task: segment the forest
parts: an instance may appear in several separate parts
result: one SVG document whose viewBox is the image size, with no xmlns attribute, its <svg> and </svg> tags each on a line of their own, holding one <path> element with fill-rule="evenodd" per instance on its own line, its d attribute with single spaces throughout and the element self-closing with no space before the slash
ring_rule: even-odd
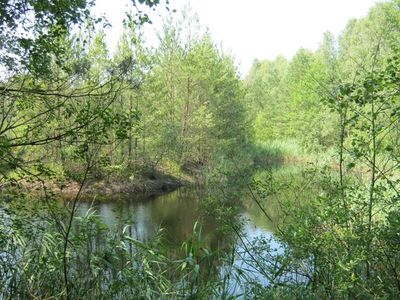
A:
<svg viewBox="0 0 400 300">
<path fill-rule="evenodd" d="M 248 74 L 241 75 L 235 58 L 218 44 L 191 9 L 180 12 L 172 9 L 173 0 L 133 0 L 123 22 L 124 30 L 115 51 L 108 49 L 105 30 L 109 25 L 104 17 L 93 17 L 94 0 L 1 0 L 0 8 L 0 299 L 400 299 L 400 0 L 378 1 L 363 18 L 349 20 L 339 36 L 325 32 L 316 51 L 300 48 L 290 60 L 281 55 L 272 60 L 255 59 Z M 145 33 L 152 24 L 150 11 L 167 11 L 158 35 L 158 46 L 148 46 Z"/>
</svg>

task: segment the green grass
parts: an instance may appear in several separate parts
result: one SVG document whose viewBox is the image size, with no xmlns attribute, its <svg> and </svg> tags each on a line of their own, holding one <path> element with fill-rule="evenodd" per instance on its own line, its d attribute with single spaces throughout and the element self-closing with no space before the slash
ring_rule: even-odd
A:
<svg viewBox="0 0 400 300">
<path fill-rule="evenodd" d="M 305 164 L 309 163 L 318 164 L 325 164 L 334 161 L 335 152 L 333 148 L 322 151 L 314 152 L 310 151 L 302 146 L 300 142 L 294 139 L 283 139 L 281 140 L 274 140 L 258 142 L 254 145 L 254 156 L 256 164 L 262 167 L 267 166 L 272 167 L 284 164 Z"/>
</svg>

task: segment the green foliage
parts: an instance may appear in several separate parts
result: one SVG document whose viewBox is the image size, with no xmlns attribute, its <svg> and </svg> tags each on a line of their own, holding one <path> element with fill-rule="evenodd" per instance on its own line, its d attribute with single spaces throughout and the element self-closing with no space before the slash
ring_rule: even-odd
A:
<svg viewBox="0 0 400 300">
<path fill-rule="evenodd" d="M 397 117 L 399 94 L 397 84 L 399 79 L 398 48 L 388 41 L 398 40 L 397 30 L 392 27 L 393 18 L 383 24 L 374 23 L 380 18 L 383 9 L 392 17 L 396 15 L 391 2 L 376 6 L 365 20 L 353 22 L 353 26 L 368 36 L 377 27 L 381 29 L 390 30 L 390 34 L 378 43 L 379 47 L 372 48 L 359 44 L 353 50 L 362 52 L 365 57 L 358 56 L 365 68 L 358 68 L 354 78 L 349 79 L 344 75 L 348 66 L 340 60 L 332 66 L 331 71 L 340 70 L 340 82 L 325 85 L 329 92 L 319 94 L 326 95 L 319 107 L 325 103 L 328 109 L 339 115 L 340 123 L 334 130 L 340 136 L 339 140 L 332 139 L 329 145 L 337 147 L 339 154 L 338 168 L 330 166 L 322 169 L 317 168 L 306 174 L 304 185 L 317 186 L 318 190 L 305 201 L 299 201 L 299 197 L 288 197 L 282 202 L 283 222 L 277 226 L 276 236 L 283 244 L 288 246 L 285 256 L 284 274 L 297 274 L 302 276 L 300 280 L 283 285 L 289 288 L 274 290 L 276 286 L 280 286 L 282 282 L 267 288 L 256 290 L 263 295 L 289 297 L 358 299 L 386 299 L 397 298 L 399 293 L 398 260 L 398 250 L 391 241 L 397 239 L 389 233 L 398 230 L 394 217 L 398 212 L 398 138 Z M 270 188 L 273 182 L 271 178 L 255 177 L 259 180 L 255 186 L 262 198 L 269 198 L 271 190 L 274 194 L 279 188 Z M 361 32 L 347 31 L 343 34 L 360 38 Z M 295 94 L 302 101 L 310 101 L 306 93 Z M 341 55 L 351 55 L 348 49 L 340 48 Z M 296 88 L 301 93 L 305 88 Z M 374 43 L 372 35 L 369 45 Z M 321 72 L 321 66 L 315 70 Z M 313 79 L 318 74 L 314 71 Z"/>
<path fill-rule="evenodd" d="M 333 80 L 331 69 L 335 61 L 335 55 L 331 40 L 327 39 L 318 52 L 314 54 L 303 49 L 298 52 L 290 62 L 278 57 L 275 61 L 256 62 L 246 80 L 247 88 L 246 100 L 250 109 L 254 111 L 255 119 L 254 124 L 256 140 L 260 142 L 272 141 L 284 138 L 295 138 L 312 151 L 325 149 L 333 144 L 335 123 L 332 114 L 324 111 L 320 96 L 327 92 L 322 89 Z"/>
<path fill-rule="evenodd" d="M 163 158 L 175 160 L 182 164 L 190 163 L 207 164 L 220 152 L 225 153 L 229 150 L 233 152 L 238 151 L 247 141 L 246 115 L 241 101 L 242 95 L 241 84 L 231 59 L 219 51 L 213 43 L 208 35 L 197 36 L 189 41 L 182 40 L 176 24 L 166 24 L 160 43 L 161 47 L 156 51 L 157 59 L 154 64 L 145 87 L 145 100 L 144 109 L 147 113 L 146 134 L 148 153 L 156 160 Z"/>
<path fill-rule="evenodd" d="M 8 69 L 14 71 L 25 68 L 36 74 L 47 74 L 50 70 L 53 57 L 60 66 L 63 63 L 65 46 L 63 43 L 65 38 L 73 26 L 81 24 L 90 14 L 90 9 L 94 1 L 76 0 L 64 0 L 55 2 L 46 0 L 36 0 L 26 1 L 14 0 L 12 1 L 2 1 L 0 8 L 1 53 L 0 58 L 1 64 Z"/>
</svg>

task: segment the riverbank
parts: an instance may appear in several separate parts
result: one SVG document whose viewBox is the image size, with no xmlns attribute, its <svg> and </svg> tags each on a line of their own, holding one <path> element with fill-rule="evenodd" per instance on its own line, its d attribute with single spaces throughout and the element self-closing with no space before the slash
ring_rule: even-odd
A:
<svg viewBox="0 0 400 300">
<path fill-rule="evenodd" d="M 111 172 L 105 176 L 100 176 L 97 174 L 89 174 L 88 178 L 83 181 L 83 187 L 81 182 L 77 179 L 67 178 L 56 179 L 52 178 L 36 178 L 34 179 L 26 177 L 16 181 L 4 184 L 0 188 L 0 192 L 4 194 L 14 194 L 13 190 L 29 194 L 44 194 L 48 195 L 53 194 L 62 198 L 74 198 L 79 192 L 82 200 L 91 200 L 95 197 L 97 200 L 118 198 L 123 195 L 156 196 L 171 192 L 183 186 L 193 183 L 195 180 L 193 176 L 189 174 L 173 172 L 164 168 L 160 169 L 131 172 Z"/>
<path fill-rule="evenodd" d="M 151 196 L 154 195 L 159 195 L 173 191 L 191 182 L 189 179 L 178 178 L 168 174 L 158 174 L 149 178 L 145 176 L 137 176 L 134 178 L 116 178 L 110 177 L 98 180 L 89 180 L 84 186 L 82 193 L 87 196 L 92 195 L 107 197 L 119 194 L 143 194 Z M 66 189 L 62 189 L 61 192 L 66 193 L 76 193 L 79 191 L 80 185 L 76 183 L 75 184 Z"/>
</svg>

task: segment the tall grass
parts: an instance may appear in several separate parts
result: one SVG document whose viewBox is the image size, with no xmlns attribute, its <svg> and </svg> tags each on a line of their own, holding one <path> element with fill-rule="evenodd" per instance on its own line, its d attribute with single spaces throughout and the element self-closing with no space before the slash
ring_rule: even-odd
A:
<svg viewBox="0 0 400 300">
<path fill-rule="evenodd" d="M 256 165 L 263 167 L 275 167 L 284 164 L 302 164 L 313 163 L 321 165 L 330 162 L 332 162 L 335 154 L 335 149 L 333 148 L 317 151 L 316 150 L 312 151 L 308 148 L 300 144 L 300 142 L 295 139 L 284 139 L 280 140 L 272 140 L 259 142 L 253 145 L 253 154 Z"/>
</svg>

